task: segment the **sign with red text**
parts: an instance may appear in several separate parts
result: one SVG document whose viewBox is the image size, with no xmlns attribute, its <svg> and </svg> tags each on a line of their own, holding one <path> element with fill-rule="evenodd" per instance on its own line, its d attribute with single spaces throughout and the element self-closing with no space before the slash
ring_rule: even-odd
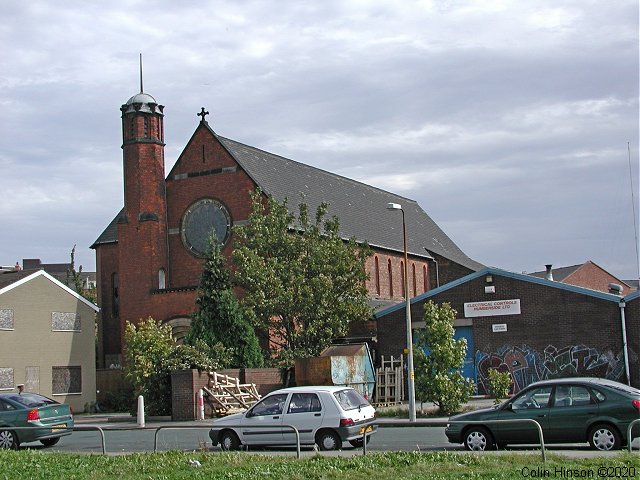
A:
<svg viewBox="0 0 640 480">
<path fill-rule="evenodd" d="M 479 302 L 464 303 L 464 311 L 465 317 L 479 317 L 488 316 L 511 315 L 520 314 L 520 299 L 513 299 L 511 300 L 502 300 Z"/>
</svg>

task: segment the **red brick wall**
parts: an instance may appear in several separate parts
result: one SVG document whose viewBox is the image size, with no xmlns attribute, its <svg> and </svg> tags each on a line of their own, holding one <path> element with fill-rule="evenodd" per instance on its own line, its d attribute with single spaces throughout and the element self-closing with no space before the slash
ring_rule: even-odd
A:
<svg viewBox="0 0 640 480">
<path fill-rule="evenodd" d="M 604 292 L 609 292 L 609 284 L 612 283 L 622 286 L 625 290 L 622 292 L 624 296 L 629 293 L 629 288 L 623 282 L 607 272 L 597 265 L 592 262 L 588 261 L 571 274 L 561 281 L 565 283 Z"/>
<path fill-rule="evenodd" d="M 365 268 L 369 276 L 366 285 L 368 290 L 371 295 L 381 299 L 400 300 L 404 298 L 403 286 L 404 268 L 404 254 L 378 250 L 374 250 L 374 254 L 366 260 Z M 429 266 L 426 260 L 410 256 L 408 273 L 409 281 L 409 290 L 410 298 L 419 295 L 432 288 L 429 278 Z M 389 260 L 391 264 L 391 276 L 389 270 Z M 376 259 L 378 267 L 376 274 Z M 426 268 L 426 282 L 425 279 L 425 266 Z M 414 266 L 415 268 L 415 281 L 414 278 Z"/>
<path fill-rule="evenodd" d="M 201 198 L 213 198 L 221 202 L 228 210 L 232 223 L 247 220 L 251 210 L 250 194 L 255 188 L 255 184 L 240 167 L 208 129 L 201 124 L 184 150 L 167 180 L 167 192 L 169 233 L 169 244 L 171 253 L 170 268 L 170 287 L 175 288 L 198 285 L 202 269 L 202 260 L 191 255 L 183 244 L 180 232 L 182 217 L 187 208 Z M 236 172 L 222 172 L 184 178 L 179 177 L 186 174 L 220 169 L 236 166 Z M 230 256 L 232 248 L 233 239 L 232 237 L 223 250 L 223 254 Z"/>
<path fill-rule="evenodd" d="M 113 273 L 118 271 L 117 264 L 118 255 L 116 244 L 100 245 L 96 250 L 96 269 L 97 291 L 97 300 L 100 310 L 97 315 L 98 325 L 98 368 L 105 368 L 110 366 L 104 363 L 105 355 L 109 356 L 119 355 L 121 351 L 121 343 L 120 320 L 113 315 L 112 294 L 112 277 Z"/>
</svg>

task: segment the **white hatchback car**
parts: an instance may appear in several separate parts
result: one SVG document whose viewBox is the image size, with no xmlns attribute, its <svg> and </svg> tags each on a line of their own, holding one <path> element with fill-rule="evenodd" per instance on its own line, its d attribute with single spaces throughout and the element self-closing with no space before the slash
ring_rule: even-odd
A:
<svg viewBox="0 0 640 480">
<path fill-rule="evenodd" d="M 299 433 L 301 446 L 317 444 L 321 450 L 336 450 L 342 448 L 343 441 L 347 441 L 356 447 L 362 446 L 364 438 L 377 431 L 375 408 L 354 388 L 335 386 L 308 386 L 281 389 L 270 393 L 245 412 L 234 414 L 215 420 L 209 434 L 214 446 L 219 444 L 223 450 L 237 450 L 242 445 L 260 445 L 264 446 L 295 445 L 296 441 L 294 430 L 282 426 L 287 425 L 295 427 Z"/>
</svg>

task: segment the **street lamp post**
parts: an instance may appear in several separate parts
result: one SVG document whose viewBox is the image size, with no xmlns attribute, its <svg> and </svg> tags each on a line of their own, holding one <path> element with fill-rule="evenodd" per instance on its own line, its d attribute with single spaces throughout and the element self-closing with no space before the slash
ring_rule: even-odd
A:
<svg viewBox="0 0 640 480">
<path fill-rule="evenodd" d="M 392 210 L 400 210 L 402 213 L 404 250 L 404 279 L 406 311 L 406 321 L 407 337 L 406 341 L 407 347 L 407 356 L 408 386 L 409 408 L 409 422 L 416 422 L 415 393 L 415 384 L 413 358 L 412 326 L 409 294 L 408 273 L 408 262 L 407 239 L 406 230 L 405 213 L 400 204 L 392 203 L 387 203 L 387 209 Z"/>
</svg>

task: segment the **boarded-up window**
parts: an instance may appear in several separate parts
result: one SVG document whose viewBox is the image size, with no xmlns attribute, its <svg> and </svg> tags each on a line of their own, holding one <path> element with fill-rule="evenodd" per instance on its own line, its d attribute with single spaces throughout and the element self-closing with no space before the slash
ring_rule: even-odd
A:
<svg viewBox="0 0 640 480">
<path fill-rule="evenodd" d="M 14 330 L 14 313 L 12 309 L 0 309 L 0 330 Z"/>
<path fill-rule="evenodd" d="M 52 331 L 81 331 L 81 327 L 80 314 L 73 312 L 52 312 L 51 316 L 52 320 Z"/>
<path fill-rule="evenodd" d="M 70 366 L 66 367 L 58 366 L 54 366 L 52 369 L 52 394 L 60 394 L 81 393 L 82 389 L 81 380 L 81 366 Z"/>
<path fill-rule="evenodd" d="M 0 367 L 0 389 L 14 389 L 14 372 L 13 368 L 7 367 Z"/>
</svg>

